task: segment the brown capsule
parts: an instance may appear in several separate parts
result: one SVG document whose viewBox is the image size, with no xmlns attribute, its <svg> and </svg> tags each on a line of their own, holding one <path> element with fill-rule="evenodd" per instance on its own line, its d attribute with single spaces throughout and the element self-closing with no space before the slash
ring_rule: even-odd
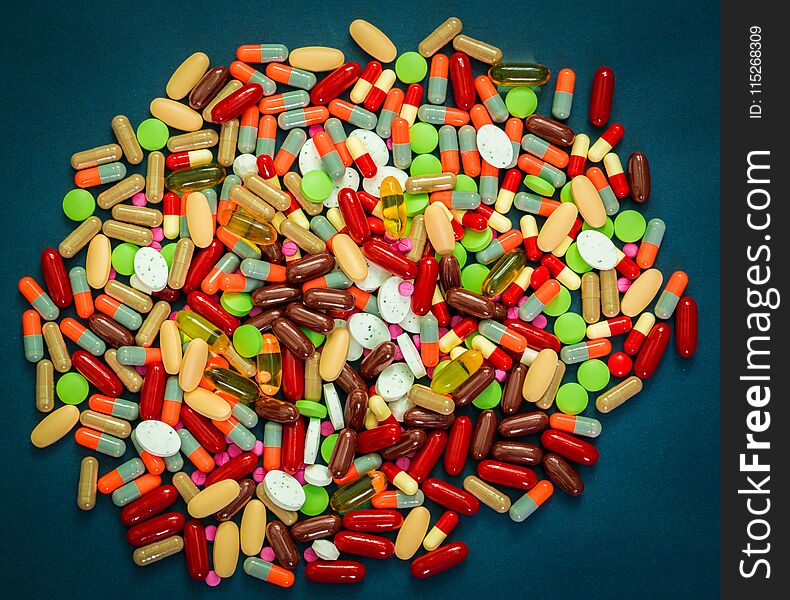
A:
<svg viewBox="0 0 790 600">
<path fill-rule="evenodd" d="M 275 320 L 272 324 L 272 331 L 281 343 L 295 354 L 299 358 L 306 361 L 314 352 L 315 348 L 312 342 L 294 322 L 287 318 L 283 317 Z"/>
<path fill-rule="evenodd" d="M 228 69 L 223 66 L 216 66 L 209 69 L 203 76 L 190 93 L 189 98 L 189 106 L 195 110 L 199 110 L 205 107 L 213 99 L 226 83 L 228 75 Z"/>
<path fill-rule="evenodd" d="M 267 332 L 271 330 L 271 325 L 274 320 L 285 316 L 285 309 L 281 307 L 277 307 L 261 312 L 245 321 L 244 324 L 250 324 L 259 329 L 261 333 Z"/>
<path fill-rule="evenodd" d="M 358 389 L 353 389 L 347 396 L 344 411 L 344 419 L 346 426 L 356 431 L 362 430 L 364 424 L 368 401 L 368 395 L 366 391 Z"/>
<path fill-rule="evenodd" d="M 495 313 L 492 318 L 494 320 L 499 322 L 503 322 L 508 319 L 508 308 L 503 304 L 498 302 L 494 302 Z"/>
<path fill-rule="evenodd" d="M 448 290 L 445 295 L 445 299 L 447 304 L 459 311 L 472 316 L 483 319 L 489 319 L 493 318 L 497 311 L 494 302 L 486 297 L 460 287 L 455 287 Z"/>
<path fill-rule="evenodd" d="M 302 283 L 325 275 L 334 269 L 335 265 L 335 259 L 330 253 L 322 253 L 320 254 L 310 255 L 301 259 L 289 262 L 286 267 L 286 280 L 291 283 Z"/>
<path fill-rule="evenodd" d="M 420 449 L 424 444 L 427 438 L 427 434 L 422 429 L 408 429 L 402 433 L 400 440 L 395 444 L 378 452 L 384 461 L 392 461 L 407 455 Z"/>
<path fill-rule="evenodd" d="M 495 377 L 495 369 L 488 364 L 484 364 L 474 373 L 452 393 L 453 398 L 456 406 L 460 407 L 468 405 L 494 381 Z"/>
<path fill-rule="evenodd" d="M 298 325 L 312 331 L 323 334 L 327 334 L 334 330 L 334 319 L 323 313 L 312 310 L 300 302 L 292 302 L 286 306 L 285 312 L 285 316 Z"/>
<path fill-rule="evenodd" d="M 393 341 L 385 341 L 380 344 L 369 353 L 362 361 L 359 367 L 359 373 L 365 381 L 370 381 L 377 377 L 381 372 L 393 362 L 397 354 L 398 347 Z"/>
<path fill-rule="evenodd" d="M 87 320 L 90 330 L 112 347 L 117 348 L 121 346 L 133 346 L 135 343 L 135 338 L 132 332 L 108 316 L 101 313 L 95 313 Z"/>
<path fill-rule="evenodd" d="M 549 419 L 547 413 L 540 411 L 534 411 L 506 417 L 501 421 L 498 428 L 498 432 L 501 436 L 510 438 L 515 437 L 521 437 L 538 433 L 543 431 L 548 427 Z"/>
<path fill-rule="evenodd" d="M 507 440 L 495 441 L 491 448 L 490 454 L 491 458 L 505 462 L 531 466 L 540 464 L 543 456 L 543 450 L 537 445 L 526 442 L 522 442 Z"/>
<path fill-rule="evenodd" d="M 259 246 L 260 248 L 263 260 L 272 264 L 276 264 L 281 265 L 285 263 L 285 256 L 282 251 L 282 247 L 280 241 L 275 241 L 274 243 L 263 246 Z"/>
<path fill-rule="evenodd" d="M 274 421 L 280 423 L 289 423 L 295 421 L 299 416 L 299 412 L 295 405 L 285 401 L 265 396 L 262 396 L 255 401 L 254 408 L 257 415 L 262 419 Z"/>
<path fill-rule="evenodd" d="M 280 520 L 274 520 L 267 525 L 267 538 L 275 554 L 278 563 L 283 567 L 290 570 L 294 570 L 299 563 L 299 553 L 287 527 Z"/>
<path fill-rule="evenodd" d="M 356 299 L 353 294 L 345 290 L 323 288 L 313 288 L 305 291 L 303 300 L 304 304 L 310 308 L 318 310 L 334 312 L 341 312 L 348 311 L 354 308 Z"/>
<path fill-rule="evenodd" d="M 555 145 L 567 147 L 572 145 L 575 138 L 575 134 L 571 128 L 557 121 L 541 115 L 533 114 L 526 119 L 525 124 L 528 131 L 550 143 Z"/>
<path fill-rule="evenodd" d="M 648 200 L 651 190 L 651 181 L 649 165 L 646 155 L 641 152 L 635 152 L 630 155 L 628 162 L 628 177 L 631 196 L 636 203 L 643 204 Z"/>
<path fill-rule="evenodd" d="M 297 287 L 285 284 L 273 284 L 275 285 L 266 286 L 259 288 L 252 292 L 252 299 L 255 305 L 265 309 L 270 308 L 298 300 L 302 294 L 301 290 Z"/>
<path fill-rule="evenodd" d="M 511 415 L 517 412 L 521 406 L 523 401 L 522 389 L 524 380 L 528 369 L 526 365 L 519 363 L 512 368 L 509 373 L 503 389 L 501 404 L 501 408 L 505 414 Z"/>
<path fill-rule="evenodd" d="M 300 521 L 291 526 L 290 532 L 293 539 L 302 543 L 308 543 L 318 539 L 323 539 L 328 538 L 336 534 L 342 528 L 342 520 L 340 516 L 332 514 L 324 514 Z"/>
<path fill-rule="evenodd" d="M 479 415 L 472 434 L 472 438 L 470 446 L 470 454 L 474 460 L 481 460 L 487 457 L 490 451 L 497 426 L 497 418 L 496 413 L 492 410 L 489 409 L 481 411 Z"/>
<path fill-rule="evenodd" d="M 453 425 L 455 418 L 455 414 L 442 415 L 421 407 L 413 407 L 405 412 L 403 416 L 403 425 L 410 427 L 415 427 L 427 429 L 446 429 Z"/>
<path fill-rule="evenodd" d="M 359 390 L 367 392 L 367 386 L 365 382 L 348 362 L 344 366 L 339 377 L 334 381 L 348 394 L 355 390 Z"/>
<path fill-rule="evenodd" d="M 566 493 L 572 496 L 578 496 L 582 494 L 584 490 L 584 484 L 582 479 L 573 467 L 563 458 L 557 454 L 549 453 L 544 455 L 542 461 L 544 470 L 551 480 L 561 489 Z"/>
<path fill-rule="evenodd" d="M 445 292 L 453 288 L 458 288 L 462 287 L 461 278 L 461 273 L 460 264 L 457 258 L 452 255 L 443 256 L 439 262 L 439 279 L 442 290 Z"/>
<path fill-rule="evenodd" d="M 356 448 L 357 432 L 353 429 L 349 428 L 345 428 L 339 432 L 328 464 L 328 468 L 333 478 L 340 478 L 346 475 L 354 459 Z"/>
<path fill-rule="evenodd" d="M 215 519 L 220 522 L 227 521 L 231 519 L 242 510 L 254 495 L 256 484 L 252 479 L 244 479 L 239 481 L 240 489 L 239 493 L 236 498 L 218 512 L 214 514 Z"/>
<path fill-rule="evenodd" d="M 171 304 L 175 302 L 180 299 L 181 294 L 181 290 L 173 289 L 167 286 L 161 290 L 154 292 L 152 292 L 151 296 L 160 300 L 163 300 Z"/>
</svg>

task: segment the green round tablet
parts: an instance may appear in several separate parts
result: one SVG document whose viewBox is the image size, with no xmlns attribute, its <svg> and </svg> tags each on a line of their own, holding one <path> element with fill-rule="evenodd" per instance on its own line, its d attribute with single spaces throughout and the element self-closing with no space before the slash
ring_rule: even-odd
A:
<svg viewBox="0 0 790 600">
<path fill-rule="evenodd" d="M 417 154 L 425 154 L 433 152 L 437 148 L 439 138 L 437 130 L 435 126 L 429 123 L 420 122 L 413 125 L 410 129 L 410 142 L 413 152 Z"/>
<path fill-rule="evenodd" d="M 463 268 L 461 272 L 461 280 L 463 288 L 478 294 L 482 294 L 482 286 L 483 282 L 491 270 L 482 264 L 473 263 Z"/>
<path fill-rule="evenodd" d="M 323 343 L 325 339 L 324 335 L 307 329 L 303 327 L 300 327 L 304 334 L 311 340 L 313 344 L 316 348 L 320 347 Z"/>
<path fill-rule="evenodd" d="M 550 198 L 554 193 L 555 189 L 553 185 L 547 181 L 539 177 L 532 175 L 526 175 L 524 179 L 524 185 L 529 189 L 539 195 Z"/>
<path fill-rule="evenodd" d="M 484 231 L 478 231 L 469 229 L 465 229 L 464 237 L 461 240 L 461 244 L 470 252 L 477 252 L 487 247 L 492 239 L 492 232 L 490 227 L 487 227 Z"/>
<path fill-rule="evenodd" d="M 251 358 L 257 356 L 260 352 L 262 348 L 262 336 L 259 330 L 253 325 L 242 325 L 233 332 L 233 344 L 239 354 L 246 358 Z"/>
<path fill-rule="evenodd" d="M 294 403 L 301 415 L 311 418 L 316 418 L 323 419 L 327 414 L 327 407 L 315 401 L 305 400 L 299 400 Z"/>
<path fill-rule="evenodd" d="M 305 494 L 305 502 L 299 511 L 308 516 L 316 516 L 322 514 L 329 504 L 329 498 L 328 493 L 325 488 L 306 483 L 303 487 Z"/>
<path fill-rule="evenodd" d="M 597 231 L 605 235 L 610 238 L 612 238 L 614 231 L 614 224 L 611 218 L 607 216 L 605 224 L 599 228 L 594 228 L 590 226 L 585 222 L 582 227 L 582 231 L 591 230 Z"/>
<path fill-rule="evenodd" d="M 538 97 L 530 87 L 522 86 L 512 88 L 506 95 L 505 100 L 506 106 L 511 115 L 522 119 L 534 113 L 538 103 Z"/>
<path fill-rule="evenodd" d="M 320 169 L 316 169 L 307 173 L 302 177 L 301 184 L 301 191 L 304 197 L 315 203 L 321 203 L 329 197 L 332 191 L 333 185 L 332 179 L 327 173 Z"/>
<path fill-rule="evenodd" d="M 140 123 L 137 129 L 137 137 L 141 147 L 149 151 L 160 150 L 166 146 L 169 136 L 169 131 L 167 125 L 158 119 L 154 118 L 149 118 Z"/>
<path fill-rule="evenodd" d="M 454 187 L 454 191 L 464 191 L 477 192 L 478 188 L 477 184 L 474 179 L 462 173 L 456 174 L 456 183 Z"/>
<path fill-rule="evenodd" d="M 404 192 L 404 198 L 407 216 L 412 217 L 423 213 L 429 204 L 429 196 L 427 193 L 409 194 L 408 192 Z"/>
<path fill-rule="evenodd" d="M 625 243 L 635 242 L 641 239 L 646 230 L 646 222 L 641 213 L 633 210 L 626 210 L 619 213 L 614 220 L 614 229 L 616 237 Z"/>
<path fill-rule="evenodd" d="M 571 312 L 567 312 L 558 317 L 554 324 L 554 333 L 563 344 L 573 344 L 582 340 L 586 333 L 586 328 L 587 324 L 579 314 Z"/>
<path fill-rule="evenodd" d="M 250 293 L 242 292 L 223 292 L 220 297 L 220 304 L 227 312 L 237 317 L 244 317 L 249 313 L 253 306 L 252 298 Z"/>
<path fill-rule="evenodd" d="M 473 349 L 473 347 L 472 343 L 475 338 L 480 335 L 481 335 L 479 332 L 475 331 L 466 338 L 464 339 L 464 343 L 467 348 L 469 349 Z"/>
<path fill-rule="evenodd" d="M 423 56 L 416 52 L 410 51 L 400 55 L 396 61 L 395 66 L 395 71 L 398 78 L 404 83 L 409 84 L 421 82 L 425 78 L 428 68 L 427 62 Z"/>
<path fill-rule="evenodd" d="M 338 437 L 338 433 L 333 433 L 326 437 L 321 444 L 321 455 L 323 459 L 326 463 L 329 463 L 336 442 Z"/>
<path fill-rule="evenodd" d="M 473 405 L 482 410 L 492 409 L 499 405 L 502 395 L 502 388 L 498 381 L 493 381 L 490 385 L 479 394 L 472 402 Z"/>
<path fill-rule="evenodd" d="M 574 199 L 571 186 L 571 181 L 569 181 L 561 188 L 560 197 L 561 202 L 574 202 Z"/>
<path fill-rule="evenodd" d="M 438 158 L 431 154 L 422 154 L 415 157 L 410 166 L 410 176 L 419 176 L 431 174 L 438 174 L 442 172 L 442 167 L 441 162 Z"/>
<path fill-rule="evenodd" d="M 467 259 L 467 252 L 463 245 L 457 242 L 456 242 L 454 247 L 453 254 L 459 262 L 459 266 L 462 268 L 466 265 Z M 436 252 L 435 257 L 437 261 L 440 261 L 442 257 Z"/>
<path fill-rule="evenodd" d="M 62 209 L 66 216 L 73 221 L 81 222 L 91 216 L 94 212 L 96 204 L 92 194 L 87 189 L 73 189 L 64 196 L 62 203 Z"/>
<path fill-rule="evenodd" d="M 579 367 L 577 373 L 577 379 L 584 388 L 592 392 L 596 392 L 605 388 L 609 383 L 611 374 L 607 364 L 597 358 L 583 362 Z"/>
<path fill-rule="evenodd" d="M 570 307 L 571 303 L 571 294 L 564 286 L 560 285 L 560 293 L 545 307 L 543 311 L 546 315 L 556 317 L 566 313 Z"/>
<path fill-rule="evenodd" d="M 134 257 L 139 249 L 136 245 L 129 243 L 121 243 L 113 249 L 111 257 L 112 267 L 119 275 L 130 276 L 134 273 Z"/>
<path fill-rule="evenodd" d="M 56 385 L 56 393 L 60 400 L 66 404 L 77 405 L 83 402 L 88 397 L 89 386 L 85 377 L 78 373 L 74 372 L 70 372 L 61 376 Z"/>
<path fill-rule="evenodd" d="M 567 265 L 569 267 L 578 274 L 582 274 L 591 271 L 592 267 L 586 263 L 579 253 L 576 242 L 573 242 L 567 250 L 564 258 Z"/>
<path fill-rule="evenodd" d="M 556 405 L 559 410 L 566 414 L 575 415 L 581 413 L 586 407 L 588 403 L 588 393 L 582 386 L 577 383 L 569 382 L 560 386 L 556 395 Z"/>
<path fill-rule="evenodd" d="M 172 263 L 177 244 L 175 243 L 169 243 L 162 247 L 160 253 L 166 261 L 168 268 L 172 268 Z"/>
</svg>

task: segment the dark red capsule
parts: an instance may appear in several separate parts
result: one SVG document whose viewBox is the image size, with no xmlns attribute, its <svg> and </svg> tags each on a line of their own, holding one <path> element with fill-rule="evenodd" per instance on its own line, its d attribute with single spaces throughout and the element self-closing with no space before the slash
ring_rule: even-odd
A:
<svg viewBox="0 0 790 600">
<path fill-rule="evenodd" d="M 143 522 L 159 514 L 174 504 L 179 497 L 177 490 L 173 485 L 163 485 L 152 490 L 126 506 L 120 511 L 120 519 L 123 525 L 131 527 Z"/>
<path fill-rule="evenodd" d="M 183 537 L 187 568 L 191 578 L 197 581 L 204 581 L 210 570 L 209 566 L 208 549 L 204 526 L 199 520 L 194 519 L 185 524 Z"/>
<path fill-rule="evenodd" d="M 239 116 L 248 108 L 259 102 L 263 95 L 263 89 L 261 85 L 257 83 L 248 83 L 229 95 L 214 106 L 211 112 L 211 119 L 213 123 L 218 124 L 224 123 Z"/>
<path fill-rule="evenodd" d="M 184 527 L 186 520 L 185 516 L 179 512 L 169 512 L 155 517 L 131 527 L 126 534 L 126 539 L 129 544 L 136 547 L 143 546 L 162 539 L 178 534 Z"/>
<path fill-rule="evenodd" d="M 594 465 L 598 460 L 599 454 L 596 448 L 590 444 L 570 434 L 560 431 L 549 429 L 541 434 L 541 443 L 545 450 L 555 453 L 571 461 L 586 465 Z"/>
<path fill-rule="evenodd" d="M 41 265 L 47 290 L 53 302 L 60 308 L 64 308 L 70 305 L 73 297 L 69 278 L 61 255 L 55 248 L 47 248 L 42 251 L 41 257 Z"/>
<path fill-rule="evenodd" d="M 691 358 L 695 353 L 697 348 L 698 338 L 698 309 L 697 304 L 693 298 L 686 296 L 681 298 L 676 309 L 675 316 L 675 342 L 677 353 L 683 358 Z"/>
<path fill-rule="evenodd" d="M 604 126 L 609 120 L 612 106 L 615 83 L 615 76 L 613 70 L 608 67 L 600 67 L 596 72 L 594 76 L 589 105 L 588 117 L 591 124 L 598 127 Z"/>
</svg>

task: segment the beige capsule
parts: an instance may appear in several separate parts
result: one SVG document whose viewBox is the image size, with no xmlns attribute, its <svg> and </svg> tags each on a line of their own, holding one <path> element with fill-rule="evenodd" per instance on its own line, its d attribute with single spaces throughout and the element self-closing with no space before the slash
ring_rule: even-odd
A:
<svg viewBox="0 0 790 600">
<path fill-rule="evenodd" d="M 240 546 L 243 553 L 248 556 L 254 556 L 259 554 L 263 546 L 266 530 L 266 512 L 265 505 L 258 499 L 252 499 L 245 506 L 241 521 L 240 532 Z"/>
<path fill-rule="evenodd" d="M 71 369 L 72 363 L 68 350 L 60 329 L 56 323 L 52 322 L 47 322 L 42 325 L 42 334 L 47 347 L 48 352 L 55 370 L 61 373 L 66 373 Z"/>
<path fill-rule="evenodd" d="M 566 366 L 564 362 L 559 359 L 556 364 L 553 376 L 548 387 L 539 400 L 535 403 L 537 407 L 544 410 L 548 410 L 554 402 L 558 390 L 562 382 L 566 370 Z"/>
<path fill-rule="evenodd" d="M 363 281 L 368 275 L 368 267 L 364 257 L 358 245 L 354 242 L 352 238 L 346 234 L 341 233 L 334 236 L 333 245 L 333 250 L 337 264 L 346 276 L 356 283 Z"/>
<path fill-rule="evenodd" d="M 203 119 L 200 114 L 186 105 L 177 102 L 168 98 L 156 98 L 150 102 L 149 109 L 151 114 L 169 126 L 182 131 L 195 131 L 200 129 L 203 125 Z"/>
<path fill-rule="evenodd" d="M 54 365 L 49 359 L 42 359 L 36 365 L 36 407 L 40 412 L 47 413 L 51 411 L 54 407 Z"/>
<path fill-rule="evenodd" d="M 113 207 L 111 211 L 112 218 L 118 221 L 151 228 L 160 226 L 163 218 L 162 212 L 153 208 L 123 204 L 120 204 Z"/>
<path fill-rule="evenodd" d="M 637 394 L 642 390 L 643 386 L 642 380 L 635 376 L 631 376 L 602 394 L 596 400 L 596 407 L 599 412 L 608 413 L 618 407 Z"/>
<path fill-rule="evenodd" d="M 152 151 L 148 156 L 145 184 L 146 196 L 147 200 L 152 203 L 160 203 L 163 198 L 165 186 L 164 182 L 165 158 L 162 152 L 158 151 Z"/>
<path fill-rule="evenodd" d="M 73 405 L 65 405 L 46 416 L 34 429 L 31 434 L 30 438 L 33 445 L 39 448 L 43 448 L 53 444 L 69 433 L 79 420 L 79 409 Z"/>
<path fill-rule="evenodd" d="M 86 257 L 86 275 L 88 283 L 92 289 L 99 289 L 107 285 L 110 273 L 111 265 L 111 244 L 109 239 L 106 235 L 100 234 L 96 234 L 92 239 L 89 244 Z"/>
<path fill-rule="evenodd" d="M 161 351 L 162 361 L 166 372 L 170 375 L 174 375 L 178 374 L 181 368 L 182 358 L 182 346 L 178 326 L 174 320 L 165 320 L 161 325 L 159 331 L 159 342 Z"/>
<path fill-rule="evenodd" d="M 522 388 L 522 394 L 525 400 L 535 403 L 541 398 L 548 388 L 553 378 L 558 360 L 557 354 L 553 349 L 547 348 L 540 351 L 533 361 L 528 370 Z"/>
<path fill-rule="evenodd" d="M 502 514 L 508 512 L 511 506 L 511 500 L 506 494 L 475 476 L 470 475 L 465 478 L 463 482 L 463 488 L 484 504 L 496 512 Z"/>
<path fill-rule="evenodd" d="M 422 543 L 428 530 L 431 516 L 429 511 L 425 506 L 420 506 L 412 509 L 406 517 L 398 533 L 395 543 L 395 555 L 402 560 L 410 560 L 418 550 Z"/>
<path fill-rule="evenodd" d="M 418 52 L 427 58 L 432 56 L 440 49 L 447 44 L 451 42 L 454 37 L 461 33 L 462 29 L 462 21 L 456 17 L 450 17 L 418 44 Z"/>
<path fill-rule="evenodd" d="M 341 66 L 345 60 L 343 52 L 334 48 L 318 46 L 309 46 L 295 49 L 291 51 L 288 58 L 288 62 L 294 67 L 313 72 L 320 72 L 331 71 Z"/>
<path fill-rule="evenodd" d="M 408 236 L 412 243 L 412 249 L 404 256 L 416 263 L 422 256 L 427 240 L 427 233 L 425 224 L 424 215 L 418 215 L 413 218 L 411 228 Z"/>
<path fill-rule="evenodd" d="M 108 349 L 104 356 L 105 361 L 108 365 L 115 373 L 124 385 L 126 389 L 133 393 L 139 392 L 142 387 L 143 380 L 139 373 L 131 366 L 122 365 L 118 362 L 116 357 L 117 351 L 114 349 Z"/>
<path fill-rule="evenodd" d="M 189 132 L 168 138 L 167 146 L 168 150 L 172 153 L 211 148 L 217 145 L 219 141 L 219 137 L 216 131 L 209 129 L 204 129 L 194 132 Z"/>
<path fill-rule="evenodd" d="M 571 189 L 574 201 L 582 218 L 593 228 L 601 228 L 606 222 L 606 210 L 598 191 L 590 179 L 583 175 L 578 175 L 571 180 Z"/>
<path fill-rule="evenodd" d="M 77 506 L 81 509 L 86 511 L 94 508 L 96 502 L 98 471 L 98 461 L 95 457 L 87 456 L 81 461 L 79 478 L 77 489 Z"/>
<path fill-rule="evenodd" d="M 256 361 L 243 357 L 237 352 L 234 345 L 231 343 L 223 353 L 223 357 L 229 362 L 229 364 L 243 375 L 249 378 L 253 378 L 257 373 L 257 366 Z"/>
<path fill-rule="evenodd" d="M 448 256 L 453 253 L 455 246 L 455 239 L 451 223 L 447 216 L 444 205 L 438 202 L 428 206 L 424 213 L 424 221 L 427 237 L 436 252 L 443 256 Z"/>
<path fill-rule="evenodd" d="M 629 317 L 634 317 L 641 313 L 653 300 L 660 290 L 663 282 L 663 276 L 658 269 L 648 269 L 641 274 L 631 285 L 625 293 L 620 303 L 620 309 L 623 314 Z"/>
<path fill-rule="evenodd" d="M 290 526 L 297 522 L 299 513 L 281 508 L 270 499 L 266 493 L 263 481 L 256 486 L 255 494 L 265 506 L 269 510 L 281 521 L 287 526 Z"/>
<path fill-rule="evenodd" d="M 584 320 L 588 324 L 592 324 L 600 320 L 601 310 L 601 292 L 599 280 L 599 276 L 594 272 L 589 272 L 582 275 L 581 280 L 582 304 L 582 312 Z"/>
<path fill-rule="evenodd" d="M 63 258 L 72 258 L 83 248 L 101 231 L 102 223 L 101 219 L 95 216 L 91 216 L 74 229 L 58 246 L 58 250 Z"/>
<path fill-rule="evenodd" d="M 350 334 L 347 328 L 336 327 L 333 331 L 328 334 L 320 360 L 319 367 L 319 373 L 322 379 L 326 382 L 331 382 L 337 379 L 345 366 L 350 342 Z"/>
<path fill-rule="evenodd" d="M 226 506 L 237 497 L 240 491 L 240 486 L 238 482 L 232 479 L 226 479 L 208 486 L 202 490 L 188 502 L 187 507 L 189 514 L 194 518 L 204 518 L 214 514 Z"/>
<path fill-rule="evenodd" d="M 565 202 L 555 209 L 545 222 L 538 235 L 537 243 L 539 248 L 544 252 L 550 252 L 562 243 L 570 231 L 578 215 L 578 210 L 576 206 L 573 202 Z"/>
<path fill-rule="evenodd" d="M 203 388 L 198 387 L 190 391 L 184 392 L 184 402 L 194 410 L 205 417 L 212 420 L 223 421 L 228 419 L 231 414 L 231 407 L 224 399 L 208 390 Z M 221 505 L 217 510 L 222 507 Z"/>
<path fill-rule="evenodd" d="M 176 472 L 172 478 L 172 483 L 185 503 L 189 503 L 200 491 L 187 473 L 181 472 Z"/>
<path fill-rule="evenodd" d="M 325 242 L 311 232 L 295 222 L 289 219 L 285 219 L 280 225 L 279 232 L 297 245 L 301 249 L 310 254 L 320 254 L 326 251 L 326 246 Z"/>
<path fill-rule="evenodd" d="M 125 420 L 91 410 L 84 410 L 80 415 L 80 422 L 83 426 L 112 435 L 118 438 L 124 439 L 129 437 L 131 433 L 131 424 Z"/>
<path fill-rule="evenodd" d="M 168 286 L 173 289 L 181 289 L 185 282 L 193 257 L 195 245 L 191 239 L 187 238 L 181 238 L 177 244 L 173 255 L 172 264 L 168 276 Z"/>
<path fill-rule="evenodd" d="M 314 203 L 304 198 L 301 192 L 301 178 L 299 174 L 292 171 L 287 173 L 283 177 L 283 182 L 288 191 L 292 194 L 297 201 L 308 216 L 315 216 L 322 213 L 324 208 L 323 203 Z"/>
<path fill-rule="evenodd" d="M 199 248 L 206 248 L 212 243 L 214 236 L 214 222 L 212 212 L 207 197 L 201 192 L 190 192 L 186 199 L 186 216 L 190 237 L 194 243 Z"/>
<path fill-rule="evenodd" d="M 352 22 L 349 27 L 349 33 L 352 38 L 365 52 L 377 60 L 383 63 L 389 63 L 396 59 L 397 53 L 397 49 L 388 36 L 372 24 L 367 21 L 361 19 L 357 19 Z"/>
<path fill-rule="evenodd" d="M 144 155 L 139 143 L 135 132 L 128 118 L 123 115 L 118 115 L 113 118 L 111 123 L 112 129 L 127 161 L 132 165 L 136 165 L 142 162 Z"/>
<path fill-rule="evenodd" d="M 153 343 L 157 336 L 163 323 L 167 320 L 171 312 L 171 305 L 165 301 L 158 301 L 152 308 L 144 321 L 139 328 L 135 337 L 136 345 L 144 347 L 150 347 Z"/>
<path fill-rule="evenodd" d="M 613 269 L 600 271 L 599 279 L 600 285 L 601 311 L 604 316 L 608 318 L 614 317 L 620 313 L 620 303 L 619 292 L 617 284 L 617 272 Z"/>
<path fill-rule="evenodd" d="M 226 83 L 226 84 L 203 110 L 202 113 L 203 120 L 208 123 L 214 123 L 211 119 L 211 113 L 215 105 L 228 96 L 239 89 L 243 86 L 242 82 L 236 79 L 232 79 Z"/>
<path fill-rule="evenodd" d="M 103 291 L 109 296 L 132 308 L 138 312 L 145 313 L 149 313 L 153 306 L 153 302 L 150 296 L 142 292 L 124 284 L 116 280 L 107 281 Z M 139 337 L 145 323 L 138 330 Z M 138 342 L 138 345 L 145 345 Z M 156 329 L 158 330 L 158 324 Z"/>
<path fill-rule="evenodd" d="M 108 144 L 106 145 L 74 153 L 71 158 L 70 163 L 73 169 L 79 170 L 118 161 L 122 158 L 123 154 L 121 147 L 117 144 Z"/>
<path fill-rule="evenodd" d="M 136 549 L 133 554 L 133 560 L 136 565 L 142 567 L 159 561 L 182 551 L 184 547 L 184 542 L 181 536 L 175 535 L 149 544 Z"/>
<path fill-rule="evenodd" d="M 436 393 L 426 386 L 420 385 L 413 385 L 408 393 L 408 399 L 413 403 L 418 406 L 443 415 L 448 415 L 453 413 L 455 408 L 455 404 L 452 398 Z"/>
<path fill-rule="evenodd" d="M 224 167 L 230 167 L 234 162 L 240 127 L 239 119 L 231 119 L 221 125 L 219 140 L 219 146 L 217 156 L 217 162 Z"/>
<path fill-rule="evenodd" d="M 100 193 L 97 198 L 97 203 L 100 208 L 107 210 L 119 203 L 131 197 L 145 188 L 146 179 L 141 175 L 137 174 L 133 174 Z"/>
<path fill-rule="evenodd" d="M 263 199 L 275 209 L 281 211 L 285 211 L 290 207 L 291 201 L 287 193 L 283 191 L 257 174 L 247 174 L 243 179 L 244 186 L 259 197 Z"/>
<path fill-rule="evenodd" d="M 213 546 L 213 564 L 215 573 L 222 578 L 230 578 L 234 573 L 238 564 L 240 540 L 239 535 L 239 529 L 235 522 L 231 521 L 226 521 L 219 524 L 216 531 Z"/>
<path fill-rule="evenodd" d="M 463 34 L 453 37 L 453 48 L 457 51 L 464 52 L 469 56 L 492 66 L 501 62 L 502 58 L 502 52 L 499 48 L 485 42 L 475 39 Z"/>
<path fill-rule="evenodd" d="M 187 96 L 204 75 L 210 64 L 209 58 L 204 52 L 196 52 L 183 61 L 171 76 L 166 86 L 166 93 L 168 97 L 174 100 L 180 100 Z"/>
<path fill-rule="evenodd" d="M 206 341 L 198 338 L 195 338 L 188 343 L 184 353 L 178 380 L 179 385 L 184 392 L 191 392 L 199 386 L 209 355 L 209 349 Z M 223 399 L 211 393 L 222 403 L 227 404 Z"/>
<path fill-rule="evenodd" d="M 228 199 L 238 205 L 256 218 L 264 222 L 269 222 L 275 217 L 275 210 L 266 202 L 247 188 L 237 184 L 232 186 L 228 192 Z"/>
<path fill-rule="evenodd" d="M 143 247 L 150 245 L 153 240 L 153 234 L 150 228 L 143 227 L 136 225 L 113 220 L 106 220 L 102 227 L 102 232 L 109 238 L 115 239 L 134 244 L 138 246 Z"/>
<path fill-rule="evenodd" d="M 456 183 L 456 174 L 448 172 L 409 177 L 405 183 L 405 191 L 410 194 L 427 193 L 438 191 L 452 190 Z"/>
</svg>

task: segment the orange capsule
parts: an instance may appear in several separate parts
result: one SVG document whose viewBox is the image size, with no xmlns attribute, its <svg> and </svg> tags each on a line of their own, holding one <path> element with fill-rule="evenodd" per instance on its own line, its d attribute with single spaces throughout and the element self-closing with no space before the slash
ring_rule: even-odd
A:
<svg viewBox="0 0 790 600">
<path fill-rule="evenodd" d="M 476 104 L 469 110 L 469 116 L 475 129 L 477 130 L 481 129 L 484 125 L 493 124 L 488 112 L 484 105 L 480 104 Z"/>
</svg>

